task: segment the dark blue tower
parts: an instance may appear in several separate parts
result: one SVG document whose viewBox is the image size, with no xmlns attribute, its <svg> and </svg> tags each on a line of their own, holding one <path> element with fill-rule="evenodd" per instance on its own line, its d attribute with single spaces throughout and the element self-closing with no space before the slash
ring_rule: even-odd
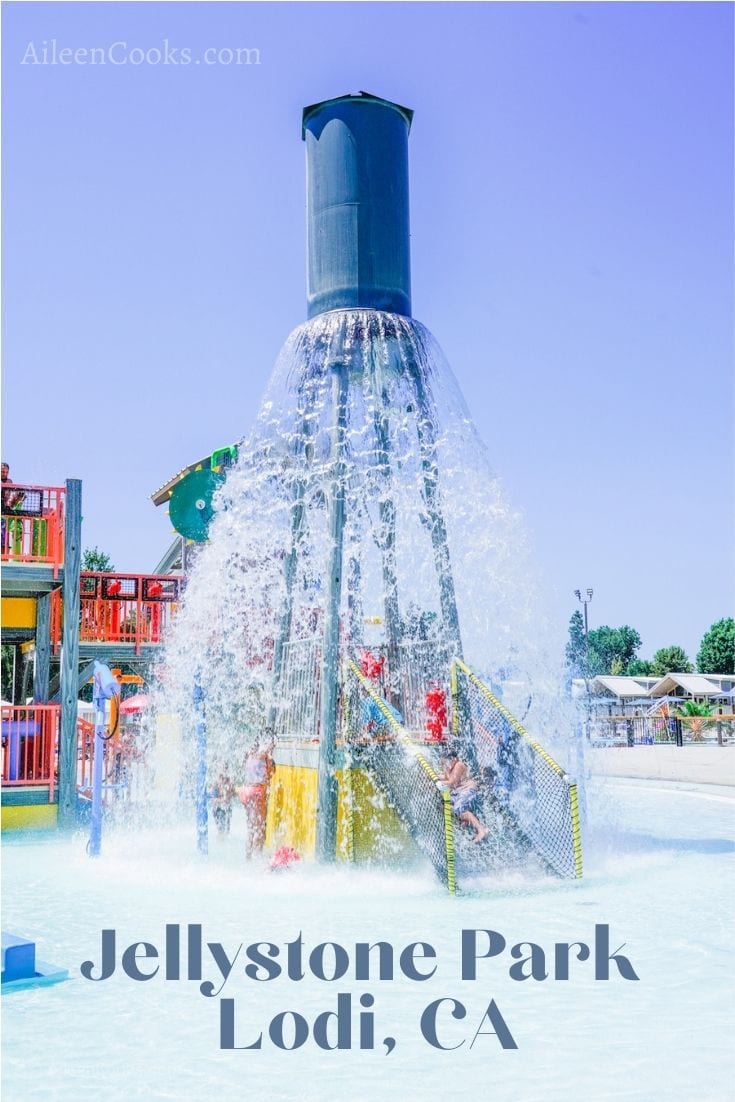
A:
<svg viewBox="0 0 735 1102">
<path fill-rule="evenodd" d="M 336 309 L 367 308 L 411 316 L 408 160 L 408 138 L 413 111 L 363 91 L 315 104 L 304 109 L 302 131 L 307 148 L 307 297 L 309 318 Z"/>
</svg>

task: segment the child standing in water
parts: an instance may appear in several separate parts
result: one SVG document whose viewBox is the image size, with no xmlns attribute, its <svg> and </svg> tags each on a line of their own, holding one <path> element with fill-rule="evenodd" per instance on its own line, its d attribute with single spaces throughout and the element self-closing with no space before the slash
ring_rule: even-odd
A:
<svg viewBox="0 0 735 1102">
<path fill-rule="evenodd" d="M 224 772 L 219 777 L 214 787 L 213 796 L 212 814 L 220 837 L 230 833 L 232 808 L 231 803 L 236 792 L 228 774 Z"/>
<path fill-rule="evenodd" d="M 271 754 L 273 746 L 272 742 L 264 746 L 256 746 L 250 752 L 245 760 L 244 785 L 237 791 L 248 821 L 248 839 L 246 845 L 246 856 L 249 860 L 255 852 L 261 852 L 264 843 L 268 790 L 274 766 Z"/>
</svg>

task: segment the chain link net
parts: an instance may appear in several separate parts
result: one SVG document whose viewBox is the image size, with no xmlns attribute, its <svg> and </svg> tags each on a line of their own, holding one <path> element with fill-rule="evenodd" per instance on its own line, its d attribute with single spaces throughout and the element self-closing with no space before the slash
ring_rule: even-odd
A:
<svg viewBox="0 0 735 1102">
<path fill-rule="evenodd" d="M 535 851 L 554 872 L 562 877 L 575 878 L 582 876 L 582 858 L 576 786 L 564 771 L 526 731 L 482 681 L 459 659 L 453 665 L 454 733 L 472 761 L 473 768 L 494 800 L 515 822 Z"/>
<path fill-rule="evenodd" d="M 345 736 L 350 746 L 354 763 L 369 769 L 375 783 L 403 821 L 418 846 L 431 862 L 439 878 L 451 892 L 455 890 L 454 836 L 451 805 L 448 791 L 438 786 L 438 776 L 430 760 L 406 732 L 397 714 L 385 700 L 376 694 L 367 678 L 362 675 L 354 663 L 349 663 L 347 680 L 348 706 L 345 710 L 346 722 Z"/>
</svg>

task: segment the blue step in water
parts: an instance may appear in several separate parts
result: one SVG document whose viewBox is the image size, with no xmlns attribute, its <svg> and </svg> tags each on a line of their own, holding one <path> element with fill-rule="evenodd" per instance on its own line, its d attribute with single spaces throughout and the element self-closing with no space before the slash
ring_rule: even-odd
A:
<svg viewBox="0 0 735 1102">
<path fill-rule="evenodd" d="M 68 978 L 68 970 L 36 959 L 36 944 L 32 940 L 3 931 L 2 936 L 2 966 L 1 985 L 2 993 L 58 983 Z"/>
</svg>

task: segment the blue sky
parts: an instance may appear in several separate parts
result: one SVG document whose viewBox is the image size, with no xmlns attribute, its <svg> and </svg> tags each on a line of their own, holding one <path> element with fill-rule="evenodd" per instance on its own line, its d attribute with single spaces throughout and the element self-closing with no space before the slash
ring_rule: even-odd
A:
<svg viewBox="0 0 735 1102">
<path fill-rule="evenodd" d="M 692 653 L 710 622 L 733 612 L 732 449 L 732 8 L 729 4 L 4 3 L 4 454 L 15 480 L 54 485 L 75 476 L 84 480 L 84 543 L 108 549 L 120 569 L 151 570 L 172 538 L 167 516 L 151 506 L 148 495 L 182 465 L 243 434 L 251 423 L 280 344 L 305 315 L 304 147 L 299 137 L 302 106 L 362 88 L 415 108 L 410 141 L 413 311 L 441 342 L 509 494 L 526 513 L 554 615 L 565 625 L 578 587 L 595 587 L 590 623 L 633 624 L 644 637 L 643 655 L 676 641 Z M 117 59 L 136 49 L 191 49 L 191 65 L 20 64 L 55 48 L 110 48 Z M 261 65 L 203 64 L 204 49 L 258 48 Z"/>
</svg>

